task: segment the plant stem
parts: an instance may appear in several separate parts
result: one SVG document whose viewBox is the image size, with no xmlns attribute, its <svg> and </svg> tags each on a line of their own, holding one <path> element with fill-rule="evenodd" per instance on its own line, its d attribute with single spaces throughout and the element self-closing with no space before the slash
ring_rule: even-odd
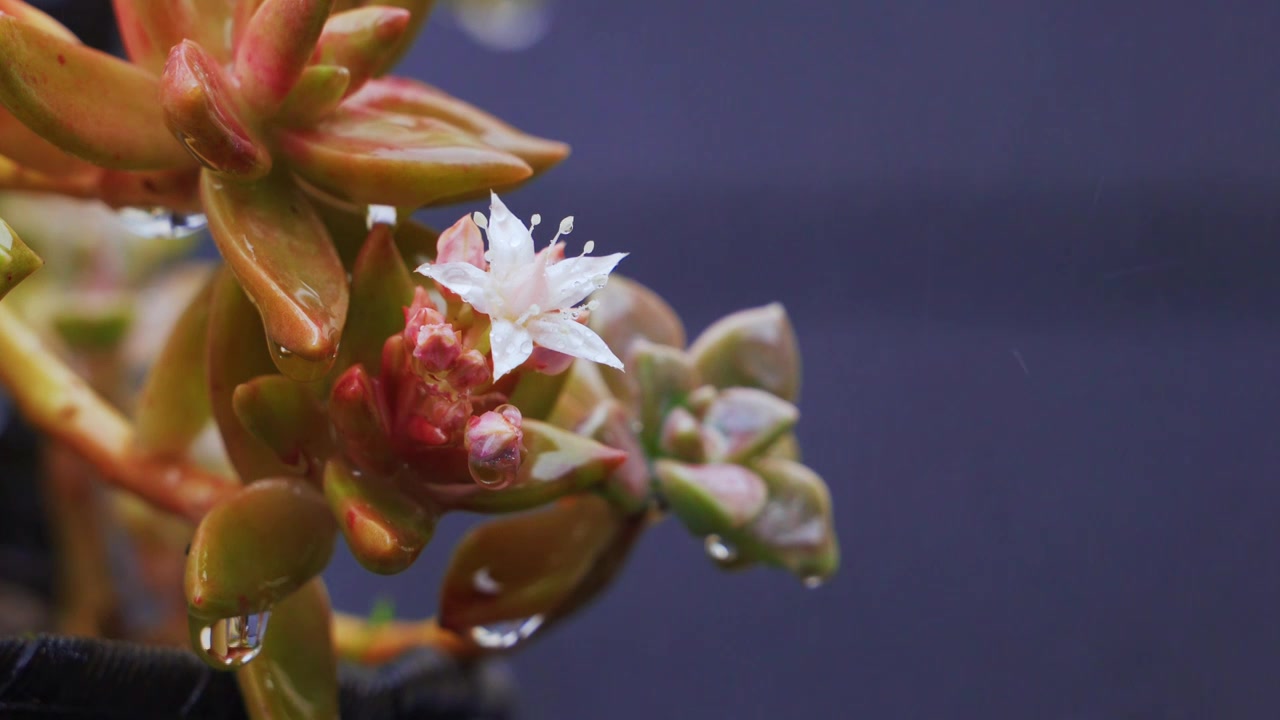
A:
<svg viewBox="0 0 1280 720">
<path fill-rule="evenodd" d="M 62 441 L 97 467 L 105 479 L 121 489 L 132 493 L 161 509 L 197 521 L 216 503 L 239 485 L 180 460 L 144 456 L 134 450 L 134 432 L 128 421 L 97 394 L 42 343 L 36 334 L 7 307 L 0 305 L 0 381 L 8 390 L 26 419 L 37 427 Z"/>
<path fill-rule="evenodd" d="M 434 618 L 418 621 L 391 621 L 375 623 L 361 617 L 335 612 L 333 616 L 333 641 L 340 657 L 364 664 L 379 664 L 384 663 L 413 648 L 428 647 L 453 658 L 464 659 L 479 655 L 479 649 L 454 632 L 440 627 Z"/>
</svg>

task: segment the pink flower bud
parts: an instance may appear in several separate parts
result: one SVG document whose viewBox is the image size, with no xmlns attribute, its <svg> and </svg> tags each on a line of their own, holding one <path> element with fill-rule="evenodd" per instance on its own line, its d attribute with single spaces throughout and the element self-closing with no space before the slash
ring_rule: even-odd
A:
<svg viewBox="0 0 1280 720">
<path fill-rule="evenodd" d="M 446 324 L 423 324 L 418 327 L 412 352 L 414 359 L 418 361 L 424 370 L 431 373 L 440 373 L 453 366 L 462 353 L 462 347 L 457 335 L 451 326 Z"/>
<path fill-rule="evenodd" d="M 494 490 L 503 488 L 515 481 L 525 451 L 522 444 L 522 416 L 519 410 L 511 405 L 503 405 L 497 409 L 472 418 L 468 421 L 465 438 L 465 445 L 468 455 L 468 466 L 473 479 L 483 487 Z"/>
<path fill-rule="evenodd" d="M 570 355 L 542 347 L 535 347 L 529 359 L 525 362 L 525 367 L 546 375 L 557 375 L 568 370 L 575 358 Z"/>
<path fill-rule="evenodd" d="M 437 240 L 437 254 L 436 263 L 459 262 L 467 263 L 481 269 L 487 268 L 484 256 L 484 243 L 479 229 L 470 216 L 466 216 L 442 233 Z"/>
<path fill-rule="evenodd" d="M 488 362 L 484 355 L 473 348 L 460 353 L 453 364 L 448 376 L 448 380 L 453 387 L 461 391 L 465 391 L 480 387 L 488 383 L 491 378 L 491 374 Z"/>
</svg>

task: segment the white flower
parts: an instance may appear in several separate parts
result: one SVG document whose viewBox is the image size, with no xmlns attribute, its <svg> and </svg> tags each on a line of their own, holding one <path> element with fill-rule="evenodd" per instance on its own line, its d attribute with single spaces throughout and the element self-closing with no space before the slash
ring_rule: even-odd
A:
<svg viewBox="0 0 1280 720">
<path fill-rule="evenodd" d="M 476 213 L 476 224 L 487 230 L 489 250 L 485 256 L 489 263 L 488 271 L 466 262 L 425 263 L 416 270 L 454 293 L 491 320 L 490 340 L 495 380 L 522 364 L 532 353 L 535 344 L 545 348 L 622 369 L 622 363 L 595 332 L 576 321 L 574 307 L 606 282 L 609 274 L 626 253 L 597 257 L 582 256 L 560 259 L 556 248 L 560 235 L 572 231 L 572 217 L 563 220 L 551 246 L 535 254 L 531 231 L 540 218 L 535 215 L 532 226 L 528 228 L 506 208 L 496 194 L 492 194 L 489 220 Z"/>
</svg>

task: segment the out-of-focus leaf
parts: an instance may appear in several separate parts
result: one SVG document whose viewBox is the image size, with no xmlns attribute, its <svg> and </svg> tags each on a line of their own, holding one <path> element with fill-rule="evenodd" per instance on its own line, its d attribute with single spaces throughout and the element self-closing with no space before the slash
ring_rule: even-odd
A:
<svg viewBox="0 0 1280 720">
<path fill-rule="evenodd" d="M 165 111 L 166 125 L 200 163 L 211 170 L 243 181 L 256 179 L 266 174 L 271 168 L 271 156 L 263 143 L 240 115 L 237 98 L 233 95 L 224 72 L 218 61 L 191 40 L 184 40 L 173 47 L 160 86 L 160 101 Z"/>
<path fill-rule="evenodd" d="M 237 670 L 237 679 L 251 716 L 262 719 L 273 718 L 296 720 L 337 720 L 339 715 L 337 661 L 331 636 L 332 614 L 327 592 L 321 579 L 316 578 L 276 605 L 267 624 L 261 652 L 253 661 Z"/>
<path fill-rule="evenodd" d="M 112 0 L 121 37 L 130 58 L 134 63 L 157 75 L 162 72 L 171 48 L 186 38 L 196 41 L 212 55 L 220 65 L 225 65 L 231 58 L 231 24 L 236 3 L 229 0 Z"/>
<path fill-rule="evenodd" d="M 601 487 L 601 492 L 617 507 L 629 514 L 642 511 L 649 506 L 651 497 L 650 486 L 650 476 L 646 454 L 634 429 L 635 418 L 619 401 L 606 397 L 576 430 L 578 433 L 625 452 L 626 460 L 609 474 Z"/>
<path fill-rule="evenodd" d="M 785 310 L 780 304 L 774 303 L 766 306 L 736 312 L 712 324 L 695 341 L 689 351 L 702 375 L 702 379 L 720 388 L 738 386 L 759 388 L 790 402 L 796 402 L 800 384 L 800 355 L 793 328 Z"/>
<path fill-rule="evenodd" d="M 0 12 L 13 16 L 22 22 L 68 42 L 78 43 L 79 39 L 67 28 L 55 19 L 37 8 L 21 0 L 0 0 Z"/>
<path fill-rule="evenodd" d="M 0 154 L 27 168 L 52 176 L 62 176 L 81 177 L 94 174 L 98 171 L 96 167 L 67 153 L 51 143 L 29 128 L 7 111 L 0 107 Z"/>
<path fill-rule="evenodd" d="M 795 426 L 800 415 L 794 405 L 768 392 L 752 388 L 735 387 L 722 390 L 708 407 L 702 421 L 713 441 L 712 453 L 714 457 L 731 462 L 743 462 L 763 453 Z"/>
<path fill-rule="evenodd" d="M 350 99 L 352 104 L 372 109 L 399 114 L 436 118 L 476 136 L 487 145 L 518 157 L 527 163 L 535 174 L 542 173 L 568 156 L 570 147 L 564 143 L 527 134 L 480 109 L 431 86 L 409 78 L 389 77 L 370 82 Z"/>
<path fill-rule="evenodd" d="M 2 298 L 19 283 L 43 265 L 41 258 L 28 248 L 8 224 L 0 219 L 0 298 Z"/>
<path fill-rule="evenodd" d="M 263 328 L 257 311 L 244 294 L 232 274 L 224 268 L 215 279 L 209 312 L 208 369 L 210 406 L 228 456 L 240 477 L 246 483 L 267 477 L 291 475 L 293 471 L 279 459 L 273 451 L 244 428 L 234 410 L 233 394 L 237 386 L 255 377 L 274 372 L 275 367 L 262 341 Z"/>
<path fill-rule="evenodd" d="M 428 17 L 436 0 L 379 0 L 376 4 L 406 9 L 410 11 L 411 15 L 406 29 L 395 43 L 395 47 L 384 59 L 381 66 L 375 70 L 375 76 L 385 75 L 409 49 L 418 33 Z"/>
<path fill-rule="evenodd" d="M 236 47 L 234 72 L 246 102 L 261 117 L 269 117 L 275 113 L 298 79 L 312 54 L 334 0 L 263 0 L 246 24 Z"/>
<path fill-rule="evenodd" d="M 382 574 L 398 573 L 409 567 L 416 559 L 433 535 L 437 518 L 414 499 L 400 491 L 393 479 L 353 471 L 340 460 L 330 460 L 324 471 L 324 489 L 325 495 L 353 554 L 366 569 Z"/>
<path fill-rule="evenodd" d="M 297 173 L 320 188 L 350 201 L 414 208 L 493 187 L 499 187 L 523 180 L 532 174 L 528 165 L 514 155 L 492 148 L 459 129 L 432 118 L 347 109 L 345 105 L 313 128 L 284 132 L 281 145 Z"/>
<path fill-rule="evenodd" d="M 599 303 L 591 312 L 588 323 L 589 327 L 601 336 L 618 357 L 626 359 L 633 341 L 640 339 L 677 348 L 684 348 L 686 339 L 683 325 L 675 311 L 657 294 L 642 284 L 614 273 L 605 287 L 591 297 Z"/>
<path fill-rule="evenodd" d="M 177 322 L 150 370 L 138 400 L 135 416 L 136 442 L 141 451 L 175 456 L 184 453 L 209 420 L 211 412 L 207 376 L 209 321 L 213 284 L 211 280 L 192 300 Z"/>
<path fill-rule="evenodd" d="M 652 449 L 656 448 L 664 417 L 671 409 L 683 402 L 685 398 L 698 384 L 697 373 L 691 360 L 683 350 L 639 339 L 632 344 L 628 360 L 631 372 L 631 380 L 636 388 L 638 413 L 641 426 L 640 434 L 646 448 Z"/>
<path fill-rule="evenodd" d="M 835 573 L 839 564 L 839 549 L 832 516 L 829 492 L 823 480 L 809 468 L 796 462 L 775 458 L 764 458 L 754 463 L 753 468 L 769 486 L 769 500 L 747 529 L 750 538 L 764 546 L 763 560 L 783 567 L 809 582 L 825 580 Z"/>
<path fill-rule="evenodd" d="M 276 174 L 253 183 L 238 183 L 205 173 L 201 181 L 201 191 L 212 234 L 221 254 L 261 313 L 276 363 L 283 373 L 301 381 L 313 381 L 327 372 L 336 356 L 348 305 L 347 276 L 325 227 L 302 192 L 287 178 Z"/>
<path fill-rule="evenodd" d="M 337 527 L 323 496 L 302 479 L 272 479 L 250 484 L 209 512 L 199 525 L 192 540 L 186 564 L 185 591 L 191 615 L 211 619 L 227 618 L 265 611 L 323 571 L 332 554 Z"/>
<path fill-rule="evenodd" d="M 5 62 L 0 64 L 0 101 L 23 123 L 63 150 L 104 167 L 123 169 L 166 169 L 193 164 L 180 144 L 169 135 L 157 97 L 157 79 L 145 71 L 109 55 L 47 33 L 12 16 L 0 14 L 0 47 L 4 48 Z M 104 112 L 102 98 L 111 97 L 110 112 Z"/>
<path fill-rule="evenodd" d="M 725 535 L 744 526 L 764 509 L 767 498 L 767 485 L 757 474 L 739 465 L 725 464 L 692 465 L 671 460 L 661 459 L 654 463 L 654 471 L 659 481 L 663 496 L 673 511 L 694 534 L 705 536 L 711 534 Z"/>
</svg>

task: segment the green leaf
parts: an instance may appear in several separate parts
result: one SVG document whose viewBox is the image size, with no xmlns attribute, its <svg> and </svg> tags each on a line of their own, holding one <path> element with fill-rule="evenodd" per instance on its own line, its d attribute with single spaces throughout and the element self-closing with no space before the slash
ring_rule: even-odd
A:
<svg viewBox="0 0 1280 720">
<path fill-rule="evenodd" d="M 0 12 L 13 16 L 22 23 L 32 26 L 42 31 L 69 42 L 78 43 L 79 39 L 68 29 L 55 19 L 42 11 L 21 0 L 0 0 Z"/>
<path fill-rule="evenodd" d="M 2 298 L 19 283 L 42 266 L 43 262 L 19 237 L 8 224 L 0 219 L 0 298 Z"/>
<path fill-rule="evenodd" d="M 203 173 L 200 189 L 213 237 L 223 257 L 260 312 L 277 366 L 283 373 L 301 381 L 314 381 L 329 371 L 337 352 L 349 300 L 346 274 L 325 227 L 305 196 L 287 177 L 273 175 L 253 183 L 240 183 Z"/>
<path fill-rule="evenodd" d="M 187 559 L 184 586 L 190 615 L 200 618 L 221 619 L 266 611 L 317 575 L 329 564 L 338 528 L 322 495 L 303 480 L 273 478 L 250 484 L 209 512 L 202 520 L 193 537 Z"/>
<path fill-rule="evenodd" d="M 237 678 L 249 715 L 257 719 L 277 718 L 293 720 L 339 720 L 339 692 L 336 655 L 331 636 L 332 615 L 328 594 L 321 579 L 316 578 L 276 605 L 267 624 L 261 652 L 253 661 L 237 670 Z"/>
<path fill-rule="evenodd" d="M 224 269 L 215 278 L 209 313 L 208 368 L 210 407 L 229 458 L 242 481 L 247 483 L 267 477 L 289 475 L 294 471 L 283 463 L 269 447 L 246 430 L 234 411 L 233 394 L 237 386 L 255 377 L 274 372 L 275 367 L 262 341 L 263 328 L 257 311 L 242 291 L 232 274 Z"/>
<path fill-rule="evenodd" d="M 283 132 L 281 146 L 296 172 L 312 184 L 343 199 L 361 203 L 414 208 L 513 183 L 531 176 L 530 166 L 515 156 L 491 147 L 460 130 L 437 119 L 350 109 L 345 105 L 313 128 Z"/>
<path fill-rule="evenodd" d="M 334 0 L 263 0 L 245 26 L 238 39 L 233 70 L 245 102 L 263 119 L 273 116 L 297 81 L 313 52 Z"/>
<path fill-rule="evenodd" d="M 800 385 L 800 355 L 794 331 L 784 308 L 778 302 L 762 307 L 736 312 L 712 324 L 695 341 L 689 350 L 704 380 L 720 388 L 738 386 L 758 388 L 793 403 L 797 399 Z"/>
<path fill-rule="evenodd" d="M 311 392 L 304 386 L 283 376 L 272 374 L 258 377 L 241 384 L 235 389 L 232 399 L 233 408 L 242 425 L 255 437 L 272 449 L 278 458 L 293 471 L 289 474 L 319 478 L 325 459 L 333 452 L 327 418 Z"/>
<path fill-rule="evenodd" d="M 438 119 L 476 137 L 487 145 L 520 158 L 530 166 L 535 174 L 540 174 L 563 160 L 569 153 L 569 147 L 564 143 L 527 134 L 484 111 L 434 87 L 409 78 L 391 77 L 370 82 L 349 100 L 352 104 L 379 111 Z"/>
<path fill-rule="evenodd" d="M 445 575 L 441 593 L 440 624 L 486 649 L 508 649 L 586 601 L 582 591 L 592 584 L 598 571 L 617 569 L 613 557 L 633 539 L 627 523 L 598 497 L 582 496 L 569 499 L 541 511 L 486 522 L 469 532 L 458 544 Z"/>
<path fill-rule="evenodd" d="M 692 533 L 705 536 L 710 534 L 727 535 L 744 526 L 764 509 L 767 497 L 767 486 L 759 476 L 742 466 L 730 464 L 710 464 L 694 465 L 661 458 L 654 463 L 654 472 L 659 482 L 662 494 L 670 507 Z"/>
<path fill-rule="evenodd" d="M 426 488 L 444 506 L 451 509 L 490 513 L 514 512 L 540 506 L 569 494 L 580 492 L 598 484 L 627 459 L 627 453 L 540 421 L 524 420 L 521 427 L 526 456 L 513 483 L 500 490 L 489 490 L 473 484 L 433 485 Z"/>
<path fill-rule="evenodd" d="M 657 447 L 664 418 L 672 408 L 684 402 L 685 398 L 698 384 L 697 374 L 691 360 L 683 350 L 638 339 L 631 346 L 631 351 L 627 361 L 630 369 L 629 376 L 636 390 L 638 413 L 641 424 L 640 435 L 645 447 L 652 451 Z"/>
<path fill-rule="evenodd" d="M 343 462 L 335 459 L 328 463 L 324 472 L 324 489 L 325 495 L 353 554 L 366 569 L 381 574 L 394 574 L 407 569 L 415 560 L 434 534 L 437 517 L 399 489 L 393 479 L 353 471 Z"/>
<path fill-rule="evenodd" d="M 763 453 L 794 427 L 800 415 L 794 405 L 767 392 L 752 388 L 734 387 L 721 391 L 708 407 L 703 418 L 703 425 L 714 439 L 713 458 L 730 462 L 744 462 Z"/>
<path fill-rule="evenodd" d="M 403 331 L 405 327 L 404 308 L 412 302 L 415 286 L 395 244 L 391 229 L 379 223 L 369 234 L 353 268 L 350 307 L 347 318 L 347 327 L 336 368 L 343 369 L 357 363 L 373 369 L 380 367 L 383 346 L 388 337 Z"/>
<path fill-rule="evenodd" d="M 283 103 L 278 113 L 279 122 L 287 126 L 303 126 L 312 124 L 332 112 L 340 104 L 351 81 L 351 75 L 347 68 L 330 65 L 312 65 L 305 69 Z"/>
<path fill-rule="evenodd" d="M 141 69 L 106 54 L 47 33 L 12 16 L 0 14 L 0 46 L 5 50 L 5 62 L 0 64 L 0 101 L 21 121 L 49 141 L 73 155 L 105 167 L 123 169 L 162 169 L 189 166 L 193 163 L 181 145 L 168 132 L 159 102 L 156 78 Z M 104 112 L 103 98 L 110 98 L 109 112 Z"/>
<path fill-rule="evenodd" d="M 209 316 L 214 283 L 211 279 L 200 292 L 194 296 L 174 327 L 149 372 L 139 397 L 135 414 L 136 442 L 139 449 L 145 452 L 174 456 L 182 455 L 209 420 L 211 412 L 207 374 Z"/>
</svg>

